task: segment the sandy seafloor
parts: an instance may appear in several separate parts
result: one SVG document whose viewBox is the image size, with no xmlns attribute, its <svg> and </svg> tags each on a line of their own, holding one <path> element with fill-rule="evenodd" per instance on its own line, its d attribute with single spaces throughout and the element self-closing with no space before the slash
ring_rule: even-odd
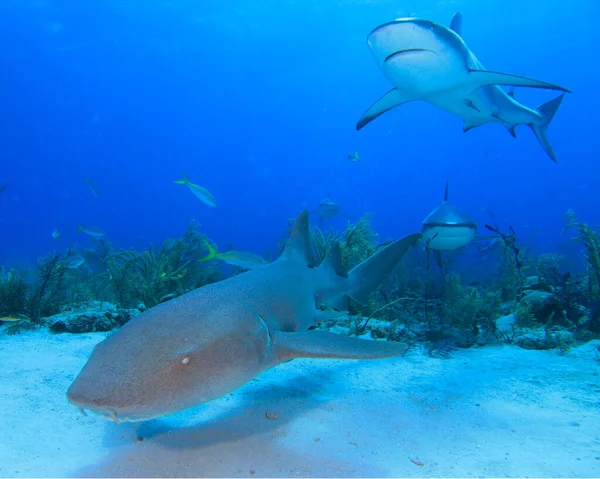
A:
<svg viewBox="0 0 600 479">
<path fill-rule="evenodd" d="M 556 351 L 527 351 L 514 346 L 491 347 L 458 351 L 451 359 L 432 359 L 414 351 L 408 356 L 375 361 L 295 360 L 268 371 L 241 389 L 208 404 L 141 425 L 112 423 L 95 416 L 84 417 L 65 400 L 65 391 L 96 344 L 107 334 L 53 335 L 41 330 L 8 337 L 0 331 L 1 380 L 0 385 L 0 477 L 96 476 L 221 476 L 235 477 L 290 476 L 351 477 L 418 476 L 473 477 L 600 476 L 600 362 L 594 360 L 593 343 L 572 350 L 563 357 Z M 265 413 L 274 411 L 279 419 L 268 420 Z"/>
</svg>

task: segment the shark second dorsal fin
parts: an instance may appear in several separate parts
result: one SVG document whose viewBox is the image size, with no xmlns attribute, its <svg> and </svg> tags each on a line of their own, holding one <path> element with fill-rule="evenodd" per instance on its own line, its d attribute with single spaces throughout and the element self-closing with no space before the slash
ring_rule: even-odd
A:
<svg viewBox="0 0 600 479">
<path fill-rule="evenodd" d="M 445 189 L 444 200 L 446 203 L 449 199 L 449 182 L 447 181 Z"/>
<path fill-rule="evenodd" d="M 462 14 L 458 11 L 453 17 L 450 24 L 450 29 L 460 36 L 462 36 Z"/>
<path fill-rule="evenodd" d="M 305 210 L 298 215 L 291 234 L 284 251 L 281 257 L 294 258 L 302 258 L 307 266 L 311 268 L 315 266 L 315 260 L 312 251 L 309 227 L 309 212 Z"/>
<path fill-rule="evenodd" d="M 364 306 L 369 303 L 369 294 L 379 286 L 396 267 L 409 249 L 417 244 L 422 238 L 421 234 L 416 233 L 404 237 L 388 245 L 358 265 L 349 272 L 349 278 L 351 285 L 347 295 L 355 301 Z"/>
<path fill-rule="evenodd" d="M 343 277 L 347 277 L 348 275 L 343 265 L 342 260 L 341 250 L 340 243 L 337 241 L 333 243 L 327 256 L 327 257 L 323 263 L 322 267 L 330 269 L 334 271 L 336 275 Z"/>
<path fill-rule="evenodd" d="M 277 331 L 273 333 L 274 349 L 277 359 L 281 362 L 296 358 L 330 358 L 353 359 L 379 359 L 403 354 L 407 352 L 408 348 L 404 343 L 388 341 L 378 341 L 354 338 L 339 335 L 325 331 L 285 332 Z"/>
</svg>

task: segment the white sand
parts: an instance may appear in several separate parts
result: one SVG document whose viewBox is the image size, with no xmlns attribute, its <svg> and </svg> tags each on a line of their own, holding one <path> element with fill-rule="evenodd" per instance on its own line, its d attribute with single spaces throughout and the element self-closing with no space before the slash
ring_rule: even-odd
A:
<svg viewBox="0 0 600 479">
<path fill-rule="evenodd" d="M 111 423 L 94 416 L 83 417 L 65 401 L 65 391 L 93 348 L 106 335 L 51 335 L 44 330 L 10 337 L 0 332 L 0 358 L 2 366 L 0 389 L 0 477 L 62 476 L 227 476 L 236 477 L 287 476 L 435 476 L 456 477 L 523 476 L 600 477 L 600 363 L 592 359 L 591 345 L 583 346 L 562 357 L 556 351 L 536 352 L 508 346 L 460 351 L 448 360 L 425 358 L 417 352 L 407 357 L 376 361 L 296 360 L 269 371 L 241 389 L 214 402 L 138 427 L 144 441 L 136 441 L 136 425 Z M 267 410 L 279 414 L 278 420 L 267 420 Z"/>
</svg>

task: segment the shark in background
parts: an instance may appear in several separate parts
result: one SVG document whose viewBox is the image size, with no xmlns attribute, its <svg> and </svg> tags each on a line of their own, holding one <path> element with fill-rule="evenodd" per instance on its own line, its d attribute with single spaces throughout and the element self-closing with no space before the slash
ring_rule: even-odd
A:
<svg viewBox="0 0 600 479">
<path fill-rule="evenodd" d="M 454 250 L 467 245 L 474 239 L 477 232 L 477 224 L 473 219 L 453 204 L 449 202 L 449 194 L 448 183 L 446 183 L 444 198 L 443 202 L 434 209 L 425 219 L 422 224 L 422 233 L 423 239 L 430 249 L 439 251 L 444 250 Z"/>
<path fill-rule="evenodd" d="M 328 197 L 320 201 L 316 209 L 313 213 L 318 216 L 319 221 L 327 220 L 333 218 L 337 216 L 341 216 L 352 220 L 352 217 L 342 212 L 341 211 L 340 205 L 333 200 L 328 195 Z"/>
<path fill-rule="evenodd" d="M 445 110 L 463 119 L 463 131 L 468 131 L 478 126 L 489 123 L 499 123 L 504 125 L 512 136 L 516 137 L 516 126 L 523 124 L 529 126 L 549 157 L 556 162 L 556 156 L 547 136 L 547 129 L 559 107 L 568 89 L 557 85 L 521 76 L 486 70 L 462 39 L 462 16 L 458 12 L 454 17 L 449 28 L 428 20 L 413 18 L 401 18 L 377 27 L 368 35 L 367 42 L 378 64 L 385 75 L 395 86 L 367 110 L 357 123 L 357 130 L 392 108 L 416 100 L 424 100 Z M 534 109 L 529 108 L 518 102 L 512 94 L 505 92 L 499 85 L 514 87 L 530 87 L 562 91 L 560 95 Z"/>
<path fill-rule="evenodd" d="M 286 248 L 276 261 L 222 281 L 205 286 L 143 312 L 95 347 L 89 360 L 67 391 L 67 398 L 74 405 L 117 422 L 149 420 L 213 400 L 238 388 L 266 370 L 294 358 L 378 359 L 402 354 L 407 350 L 403 343 L 352 338 L 324 331 L 309 330 L 319 318 L 318 304 L 335 302 L 347 296 L 362 304 L 368 303 L 369 293 L 385 280 L 410 248 L 420 241 L 421 235 L 416 233 L 391 243 L 347 273 L 342 268 L 340 244 L 335 243 L 325 261 L 317 267 L 313 257 L 309 231 L 308 212 L 304 211 L 298 216 Z"/>
</svg>

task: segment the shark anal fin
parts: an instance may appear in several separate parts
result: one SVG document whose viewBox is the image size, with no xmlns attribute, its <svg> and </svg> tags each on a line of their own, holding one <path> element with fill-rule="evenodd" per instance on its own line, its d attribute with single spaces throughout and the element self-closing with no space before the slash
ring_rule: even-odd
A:
<svg viewBox="0 0 600 479">
<path fill-rule="evenodd" d="M 397 342 L 378 341 L 355 338 L 340 335 L 325 331 L 312 331 L 299 332 L 273 332 L 273 346 L 275 355 L 279 361 L 285 361 L 296 358 L 329 358 L 352 359 L 379 359 L 404 354 L 408 349 L 406 344 Z"/>
<path fill-rule="evenodd" d="M 463 132 L 465 132 L 465 133 L 471 130 L 472 129 L 482 125 L 483 123 L 473 123 L 466 121 L 463 124 Z"/>
<path fill-rule="evenodd" d="M 397 106 L 415 100 L 415 98 L 406 93 L 402 92 L 396 88 L 394 88 L 388 92 L 378 100 L 365 112 L 356 125 L 356 129 L 360 130 L 367 124 L 384 113 Z"/>
<path fill-rule="evenodd" d="M 560 86 L 546 82 L 522 76 L 485 70 L 478 70 L 470 69 L 469 75 L 475 84 L 476 84 L 480 87 L 490 85 L 496 85 L 517 86 L 537 88 L 556 90 L 566 92 L 570 92 L 570 90 Z"/>
<path fill-rule="evenodd" d="M 453 17 L 450 24 L 450 29 L 460 36 L 462 36 L 462 14 L 458 11 Z"/>
<path fill-rule="evenodd" d="M 516 130 L 516 126 L 511 126 L 513 127 L 508 127 L 508 130 L 511 135 L 513 138 L 517 138 Z"/>
</svg>

